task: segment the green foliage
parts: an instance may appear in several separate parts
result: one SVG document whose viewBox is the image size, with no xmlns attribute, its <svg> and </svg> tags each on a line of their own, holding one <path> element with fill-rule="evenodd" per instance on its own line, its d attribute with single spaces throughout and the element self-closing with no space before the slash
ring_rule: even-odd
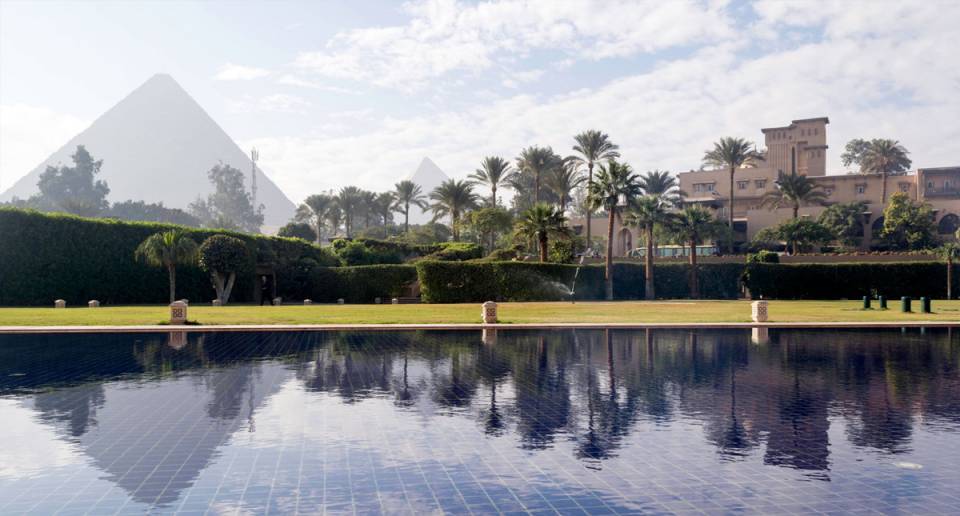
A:
<svg viewBox="0 0 960 516">
<path fill-rule="evenodd" d="M 886 139 L 874 139 L 870 140 L 858 139 L 853 139 L 846 144 L 844 152 L 841 156 L 842 165 L 846 167 L 856 165 L 861 173 L 898 174 L 904 173 L 911 168 L 912 162 L 907 156 L 908 152 L 898 141 Z"/>
<path fill-rule="evenodd" d="M 264 221 L 263 206 L 257 207 L 253 206 L 252 195 L 245 190 L 243 172 L 227 164 L 219 163 L 208 172 L 208 177 L 215 190 L 205 199 L 199 198 L 189 206 L 190 213 L 199 219 L 205 227 L 235 230 L 258 234 Z"/>
<path fill-rule="evenodd" d="M 818 221 L 832 232 L 839 243 L 845 246 L 858 246 L 863 238 L 863 231 L 864 213 L 867 209 L 867 203 L 862 201 L 830 205 L 820 216 Z"/>
<path fill-rule="evenodd" d="M 371 303 L 379 296 L 384 303 L 389 303 L 391 298 L 401 296 L 405 288 L 417 280 L 417 269 L 411 265 L 373 265 L 369 266 L 331 268 L 325 267 L 316 267 L 309 272 L 301 295 L 316 302 L 333 302 L 342 297 L 347 303 Z"/>
<path fill-rule="evenodd" d="M 78 215 L 89 216 L 97 215 L 109 207 L 106 198 L 110 191 L 106 182 L 95 179 L 102 165 L 102 160 L 95 160 L 83 145 L 78 145 L 74 154 L 71 156 L 74 166 L 61 165 L 57 167 L 49 166 L 41 174 L 37 183 L 40 193 L 26 201 L 27 206 L 48 211 L 62 211 Z"/>
<path fill-rule="evenodd" d="M 566 225 L 566 218 L 560 209 L 545 203 L 538 203 L 525 211 L 517 222 L 515 231 L 518 238 L 537 242 L 540 261 L 545 262 L 548 258 L 548 246 L 550 238 L 568 238 L 571 232 Z"/>
<path fill-rule="evenodd" d="M 780 263 L 780 258 L 778 253 L 766 250 L 762 250 L 756 253 L 748 254 L 746 258 L 746 263 Z"/>
<path fill-rule="evenodd" d="M 502 207 L 498 206 L 487 207 L 472 211 L 468 214 L 467 223 L 469 228 L 478 235 L 483 242 L 489 242 L 488 245 L 492 248 L 492 244 L 496 239 L 497 234 L 509 231 L 513 223 L 513 217 L 509 211 Z"/>
<path fill-rule="evenodd" d="M 142 201 L 134 201 L 130 200 L 119 203 L 115 203 L 101 215 L 128 221 L 160 222 L 193 227 L 200 227 L 201 223 L 199 219 L 180 209 L 165 207 L 162 202 L 158 203 L 146 203 Z"/>
<path fill-rule="evenodd" d="M 449 179 L 433 190 L 429 196 L 432 202 L 430 207 L 435 219 L 447 216 L 451 218 L 451 229 L 453 240 L 458 242 L 460 233 L 461 216 L 468 210 L 477 206 L 478 197 L 473 191 L 473 183 L 469 181 Z"/>
<path fill-rule="evenodd" d="M 551 241 L 548 256 L 549 261 L 553 263 L 558 263 L 567 264 L 575 262 L 576 258 L 576 242 L 572 239 L 559 239 Z"/>
<path fill-rule="evenodd" d="M 225 235 L 215 235 L 208 237 L 199 247 L 199 263 L 202 269 L 208 272 L 230 273 L 239 271 L 247 259 L 248 251 L 245 243 L 236 237 Z"/>
<path fill-rule="evenodd" d="M 782 241 L 792 245 L 794 252 L 798 252 L 809 249 L 817 244 L 824 244 L 834 239 L 835 235 L 825 226 L 815 221 L 804 218 L 787 220 L 777 226 L 765 228 L 757 233 L 754 238 L 754 242 L 761 243 L 768 243 Z"/>
<path fill-rule="evenodd" d="M 813 204 L 822 205 L 827 199 L 827 195 L 819 185 L 805 175 L 801 175 L 794 171 L 789 174 L 779 171 L 775 191 L 767 193 L 762 200 L 761 204 L 776 210 L 784 206 L 788 206 L 792 209 L 793 217 L 797 218 L 800 206 Z"/>
<path fill-rule="evenodd" d="M 884 224 L 880 235 L 891 247 L 901 250 L 912 250 L 929 248 L 937 245 L 938 241 L 932 208 L 927 203 L 918 203 L 911 200 L 905 193 L 898 192 L 890 197 L 890 201 L 884 212 Z"/>
<path fill-rule="evenodd" d="M 885 295 L 889 300 L 902 296 L 943 298 L 946 293 L 946 269 L 942 263 L 923 262 L 919 263 L 856 263 L 834 264 L 781 264 L 749 263 L 746 268 L 745 283 L 754 298 L 761 297 L 768 299 L 858 299 L 865 295 Z"/>
<path fill-rule="evenodd" d="M 311 224 L 304 222 L 290 222 L 278 230 L 278 236 L 292 238 L 299 238 L 313 243 L 317 238 L 315 230 Z"/>
<path fill-rule="evenodd" d="M 476 244 L 464 242 L 445 242 L 437 245 L 438 249 L 423 257 L 426 259 L 444 261 L 462 261 L 482 258 L 482 247 Z"/>
<path fill-rule="evenodd" d="M 404 261 L 403 257 L 398 250 L 393 250 L 387 249 L 382 246 L 367 246 L 366 241 L 356 240 L 350 241 L 339 239 L 332 243 L 336 253 L 344 265 L 350 266 L 382 264 L 398 264 Z"/>
<path fill-rule="evenodd" d="M 577 266 L 561 264 L 544 264 L 528 262 L 446 262 L 420 261 L 417 266 L 424 303 L 454 303 L 494 301 L 525 301 L 568 300 Z M 700 290 L 703 298 L 732 299 L 739 295 L 739 279 L 743 271 L 743 264 L 706 264 L 699 267 Z M 689 298 L 689 266 L 685 264 L 663 264 L 656 267 L 655 288 L 660 298 Z M 616 299 L 642 299 L 644 295 L 644 282 L 643 265 L 617 262 L 615 269 L 614 295 Z M 575 298 L 579 300 L 596 300 L 604 298 L 604 267 L 597 265 L 583 266 L 577 281 Z"/>
<path fill-rule="evenodd" d="M 476 244 L 464 242 L 446 242 L 423 245 L 408 244 L 401 241 L 393 241 L 357 238 L 353 240 L 339 239 L 335 240 L 332 245 L 335 253 L 346 266 L 382 264 L 397 264 L 416 259 L 426 257 L 438 260 L 466 260 L 480 258 L 482 254 L 482 248 Z"/>
<path fill-rule="evenodd" d="M 49 306 L 55 299 L 62 298 L 72 305 L 82 304 L 93 298 L 107 304 L 167 303 L 168 273 L 134 259 L 134 252 L 143 241 L 154 234 L 179 229 L 195 242 L 200 242 L 213 235 L 228 234 L 243 241 L 248 250 L 248 257 L 238 272 L 234 298 L 238 301 L 253 300 L 255 259 L 260 241 L 276 254 L 275 266 L 279 285 L 289 285 L 301 259 L 320 265 L 338 265 L 338 261 L 331 253 L 300 240 L 185 228 L 160 223 L 128 222 L 106 219 L 87 219 L 69 215 L 43 213 L 5 208 L 0 208 L 0 306 Z M 177 267 L 177 296 L 197 301 L 208 301 L 214 297 L 209 276 L 194 264 Z M 290 297 L 284 288 L 279 288 L 279 296 Z"/>
</svg>

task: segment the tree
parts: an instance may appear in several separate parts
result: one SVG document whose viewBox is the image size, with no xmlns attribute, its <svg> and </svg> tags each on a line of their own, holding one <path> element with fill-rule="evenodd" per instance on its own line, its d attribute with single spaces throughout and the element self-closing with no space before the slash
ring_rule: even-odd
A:
<svg viewBox="0 0 960 516">
<path fill-rule="evenodd" d="M 736 169 L 755 166 L 758 162 L 764 160 L 763 155 L 754 149 L 754 144 L 741 138 L 729 137 L 724 137 L 714 144 L 714 148 L 706 151 L 703 158 L 704 164 L 720 168 L 727 168 L 729 172 L 729 186 L 730 190 L 728 202 L 728 223 L 731 235 L 728 251 L 733 254 L 734 248 L 733 230 L 734 226 L 734 177 Z"/>
<path fill-rule="evenodd" d="M 357 187 L 353 186 L 342 187 L 335 197 L 335 202 L 342 216 L 345 231 L 347 238 L 352 238 L 353 234 L 355 218 L 360 212 L 363 201 L 363 191 Z"/>
<path fill-rule="evenodd" d="M 489 156 L 484 158 L 481 164 L 481 168 L 477 169 L 469 178 L 477 183 L 487 185 L 491 188 L 491 206 L 497 206 L 497 191 L 499 187 L 509 185 L 510 178 L 513 174 L 513 170 L 510 164 L 506 159 L 496 156 Z"/>
<path fill-rule="evenodd" d="M 605 209 L 608 214 L 608 221 L 605 266 L 606 299 L 613 300 L 613 264 L 612 260 L 613 246 L 613 233 L 615 220 L 620 217 L 620 203 L 630 204 L 634 198 L 642 193 L 638 178 L 629 165 L 611 160 L 605 166 L 601 165 L 595 182 L 588 186 L 588 201 L 591 209 Z"/>
<path fill-rule="evenodd" d="M 364 223 L 364 228 L 367 228 L 371 226 L 371 217 L 376 215 L 376 200 L 377 194 L 373 192 L 365 190 L 360 190 L 360 202 L 358 208 L 359 214 L 363 217 Z"/>
<path fill-rule="evenodd" d="M 561 212 L 566 213 L 567 203 L 572 200 L 573 191 L 587 180 L 579 173 L 577 166 L 571 161 L 567 161 L 563 166 L 557 167 L 552 170 L 545 176 L 545 185 L 556 194 L 559 199 L 559 203 Z"/>
<path fill-rule="evenodd" d="M 588 130 L 574 136 L 575 144 L 572 150 L 578 154 L 571 157 L 571 161 L 587 168 L 587 190 L 593 183 L 593 173 L 595 165 L 604 161 L 614 160 L 620 157 L 618 146 L 610 141 L 608 135 L 597 130 Z M 592 211 L 588 209 L 586 213 L 586 239 L 588 248 L 592 247 L 591 238 L 591 223 Z"/>
<path fill-rule="evenodd" d="M 470 181 L 449 179 L 432 191 L 429 198 L 433 201 L 431 208 L 434 214 L 434 219 L 447 215 L 451 216 L 451 230 L 454 241 L 459 241 L 460 233 L 459 229 L 461 215 L 467 210 L 475 207 L 477 203 L 477 196 L 473 191 L 473 186 Z"/>
<path fill-rule="evenodd" d="M 699 297 L 699 282 L 697 257 L 697 247 L 707 239 L 715 238 L 724 232 L 725 226 L 714 218 L 710 211 L 698 205 L 686 207 L 672 217 L 669 228 L 671 234 L 681 245 L 688 244 L 690 248 L 689 262 L 690 266 L 690 276 L 689 281 L 691 297 L 695 299 Z"/>
<path fill-rule="evenodd" d="M 527 240 L 537 240 L 540 262 L 547 262 L 549 237 L 570 237 L 570 230 L 566 226 L 566 218 L 562 211 L 546 203 L 538 203 L 522 214 L 516 225 L 517 235 Z"/>
<path fill-rule="evenodd" d="M 322 239 L 324 223 L 328 216 L 328 212 L 334 204 L 335 200 L 332 196 L 325 194 L 315 194 L 307 197 L 304 201 L 298 208 L 295 216 L 295 220 L 303 222 L 310 222 L 313 226 L 313 231 L 315 240 L 318 245 L 322 245 Z"/>
<path fill-rule="evenodd" d="M 135 201 L 129 200 L 113 204 L 103 215 L 108 217 L 131 221 L 161 222 L 193 227 L 201 227 L 201 220 L 181 209 L 165 207 L 162 202 L 156 203 L 146 203 L 142 201 Z"/>
<path fill-rule="evenodd" d="M 947 282 L 946 291 L 948 300 L 953 300 L 953 295 L 952 289 L 953 283 L 953 271 L 954 261 L 958 258 L 960 258 L 960 245 L 956 242 L 949 242 L 938 248 L 938 254 L 945 260 L 947 268 Z M 960 239 L 960 231 L 958 231 L 956 236 Z"/>
<path fill-rule="evenodd" d="M 336 236 L 341 226 L 343 219 L 343 212 L 338 204 L 337 197 L 333 197 L 334 201 L 333 205 L 328 209 L 325 218 L 329 225 L 332 235 Z"/>
<path fill-rule="evenodd" d="M 292 238 L 298 238 L 312 242 L 317 241 L 318 240 L 314 228 L 310 223 L 291 221 L 278 230 L 278 236 Z"/>
<path fill-rule="evenodd" d="M 553 152 L 552 148 L 547 147 L 532 146 L 522 150 L 520 155 L 517 159 L 517 167 L 520 172 L 528 174 L 532 176 L 534 180 L 534 203 L 542 202 L 540 194 L 542 178 L 556 168 L 563 166 L 563 159 Z"/>
<path fill-rule="evenodd" d="M 655 299 L 654 272 L 654 231 L 656 227 L 668 224 L 670 220 L 670 216 L 666 202 L 658 196 L 648 194 L 637 199 L 630 207 L 626 219 L 626 225 L 640 228 L 644 231 L 646 248 L 645 263 L 645 298 L 649 300 Z"/>
<path fill-rule="evenodd" d="M 377 194 L 372 203 L 372 210 L 378 217 L 378 221 L 382 226 L 384 230 L 384 239 L 387 235 L 386 227 L 391 223 L 393 219 L 392 215 L 394 211 L 396 200 L 392 192 L 382 192 Z"/>
<path fill-rule="evenodd" d="M 911 250 L 930 248 L 937 244 L 936 230 L 932 208 L 928 204 L 914 202 L 904 192 L 897 192 L 892 195 L 889 203 L 884 211 L 884 222 L 881 237 L 896 249 Z"/>
<path fill-rule="evenodd" d="M 418 207 L 423 211 L 427 208 L 426 197 L 423 193 L 420 186 L 409 180 L 404 180 L 395 184 L 394 195 L 396 199 L 395 209 L 404 215 L 404 232 L 409 234 L 409 214 L 411 205 Z"/>
<path fill-rule="evenodd" d="M 887 176 L 906 173 L 912 165 L 912 161 L 908 157 L 909 152 L 896 140 L 886 139 L 873 139 L 868 141 L 861 139 L 854 139 L 847 143 L 845 151 L 841 156 L 843 166 L 858 165 L 860 174 L 878 174 L 882 175 L 881 204 L 885 206 L 887 197 Z"/>
<path fill-rule="evenodd" d="M 82 216 L 93 216 L 108 208 L 106 197 L 111 191 L 105 181 L 95 179 L 102 165 L 102 160 L 95 160 L 83 145 L 78 145 L 71 158 L 74 164 L 73 168 L 62 164 L 58 167 L 48 166 L 39 176 L 38 186 L 40 193 L 30 199 L 29 203 L 43 210 L 60 210 Z"/>
<path fill-rule="evenodd" d="M 791 254 L 796 254 L 803 249 L 807 249 L 816 244 L 826 243 L 835 239 L 835 235 L 825 226 L 815 221 L 805 218 L 787 220 L 777 226 L 765 228 L 757 233 L 754 238 L 754 242 L 761 243 L 784 242 L 793 247 Z"/>
<path fill-rule="evenodd" d="M 513 218 L 510 212 L 504 208 L 499 206 L 490 206 L 469 212 L 469 224 L 480 237 L 481 241 L 485 241 L 488 248 L 488 252 L 492 252 L 495 248 L 496 237 L 498 233 L 506 231 L 510 228 L 513 223 Z"/>
<path fill-rule="evenodd" d="M 196 262 L 198 248 L 196 242 L 187 236 L 183 230 L 171 230 L 151 235 L 135 249 L 135 257 L 152 266 L 166 268 L 168 273 L 169 287 L 169 302 L 173 303 L 176 299 L 176 266 L 192 264 Z"/>
<path fill-rule="evenodd" d="M 259 233 L 264 220 L 263 206 L 254 207 L 251 194 L 245 189 L 244 182 L 245 177 L 243 172 L 226 164 L 219 163 L 208 172 L 208 177 L 215 190 L 205 199 L 199 198 L 188 207 L 191 214 L 199 218 L 205 227 L 216 227 L 253 233 Z"/>
<path fill-rule="evenodd" d="M 818 221 L 833 233 L 841 245 L 854 247 L 859 245 L 863 236 L 864 213 L 868 208 L 867 203 L 861 201 L 831 205 L 820 215 Z"/>
<path fill-rule="evenodd" d="M 211 274 L 216 292 L 217 298 L 221 305 L 226 305 L 228 301 L 235 282 L 237 272 L 243 265 L 247 257 L 247 249 L 243 241 L 237 238 L 225 235 L 213 235 L 205 240 L 199 247 L 199 261 L 201 268 Z"/>
<path fill-rule="evenodd" d="M 770 207 L 772 209 L 778 209 L 786 205 L 792 207 L 792 218 L 797 219 L 799 215 L 799 209 L 802 205 L 821 204 L 827 201 L 827 196 L 820 185 L 816 184 L 806 176 L 798 174 L 794 171 L 789 174 L 779 171 L 778 178 L 775 182 L 776 190 L 767 193 L 761 201 L 761 205 Z"/>
<path fill-rule="evenodd" d="M 678 187 L 677 178 L 666 171 L 654 170 L 641 175 L 639 180 L 642 188 L 645 194 L 659 197 L 671 205 L 679 205 L 681 201 L 681 193 Z"/>
</svg>

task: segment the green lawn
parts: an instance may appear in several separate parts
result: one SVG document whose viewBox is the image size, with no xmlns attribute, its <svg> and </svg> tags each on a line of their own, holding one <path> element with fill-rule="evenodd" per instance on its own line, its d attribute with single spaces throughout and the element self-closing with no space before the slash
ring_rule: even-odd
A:
<svg viewBox="0 0 960 516">
<path fill-rule="evenodd" d="M 193 306 L 189 308 L 189 319 L 205 325 L 244 324 L 363 324 L 464 323 L 480 323 L 480 304 L 369 305 L 257 306 L 239 305 L 223 307 Z M 575 304 L 560 302 L 504 303 L 500 304 L 500 320 L 505 323 L 702 323 L 750 321 L 750 301 L 625 301 L 621 302 L 579 302 Z M 934 314 L 900 313 L 898 301 L 890 303 L 891 310 L 860 310 L 860 301 L 770 301 L 770 322 L 867 322 L 890 321 L 960 321 L 960 301 L 937 301 L 933 303 Z M 168 320 L 168 308 L 164 306 L 107 306 L 94 309 L 80 307 L 63 309 L 43 308 L 0 308 L 0 326 L 152 325 Z M 919 303 L 915 301 L 914 308 L 919 311 Z"/>
</svg>

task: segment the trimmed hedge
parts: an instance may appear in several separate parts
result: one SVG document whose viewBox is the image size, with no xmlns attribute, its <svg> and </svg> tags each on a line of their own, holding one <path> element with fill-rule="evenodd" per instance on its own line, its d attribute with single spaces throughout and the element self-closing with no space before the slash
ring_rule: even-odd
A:
<svg viewBox="0 0 960 516">
<path fill-rule="evenodd" d="M 352 240 L 342 239 L 337 239 L 332 244 L 334 251 L 341 259 L 343 266 L 383 264 L 398 264 L 422 258 L 445 261 L 459 261 L 482 258 L 482 247 L 476 244 L 467 242 L 444 242 L 422 245 L 386 240 L 357 238 Z"/>
<path fill-rule="evenodd" d="M 571 265 L 524 262 L 448 262 L 421 261 L 417 265 L 423 301 L 431 303 L 455 303 L 482 302 L 487 300 L 506 301 L 530 301 L 567 300 L 577 266 Z M 739 264 L 704 264 L 699 267 L 700 288 L 703 298 L 734 299 L 739 296 L 739 280 L 744 268 Z M 655 284 L 658 298 L 689 298 L 689 264 L 664 264 L 655 266 Z M 645 294 L 643 265 L 617 262 L 614 266 L 614 299 L 643 299 Z M 604 269 L 602 265 L 583 266 L 577 279 L 575 298 L 579 300 L 599 300 L 604 298 Z"/>
<path fill-rule="evenodd" d="M 866 295 L 883 295 L 892 300 L 902 296 L 946 298 L 946 264 L 934 262 L 910 263 L 860 263 L 838 264 L 775 264 L 753 263 L 747 265 L 744 281 L 752 296 L 770 299 L 856 299 Z M 957 273 L 953 292 L 957 291 Z"/>
<path fill-rule="evenodd" d="M 83 305 L 92 298 L 108 304 L 166 303 L 168 294 L 167 272 L 162 268 L 151 267 L 134 260 L 134 249 L 151 234 L 180 227 L 199 244 L 211 235 L 226 234 L 241 239 L 248 247 L 246 262 L 238 274 L 232 300 L 241 302 L 254 300 L 255 268 L 258 260 L 272 263 L 278 277 L 278 295 L 289 297 L 287 290 L 298 272 L 339 263 L 330 253 L 302 240 L 235 233 L 226 231 L 185 228 L 168 224 L 83 218 L 64 214 L 52 214 L 0 207 L 0 306 L 47 306 L 60 297 L 73 306 Z M 177 269 L 177 297 L 200 301 L 213 299 L 215 294 L 208 274 L 195 266 L 184 266 Z"/>
<path fill-rule="evenodd" d="M 343 267 L 334 268 L 320 267 L 310 272 L 303 297 L 318 302 L 334 302 L 341 297 L 348 303 L 371 303 L 379 296 L 385 303 L 389 303 L 391 298 L 401 296 L 405 287 L 417 281 L 417 269 L 411 265 L 371 265 L 369 266 Z"/>
</svg>

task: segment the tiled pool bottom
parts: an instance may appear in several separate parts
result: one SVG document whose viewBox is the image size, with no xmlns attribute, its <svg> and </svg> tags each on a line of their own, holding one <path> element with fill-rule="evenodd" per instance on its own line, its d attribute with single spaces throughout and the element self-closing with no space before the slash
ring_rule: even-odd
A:
<svg viewBox="0 0 960 516">
<path fill-rule="evenodd" d="M 767 344 L 753 344 L 750 331 L 599 331 L 501 332 L 484 343 L 479 332 L 64 335 L 0 336 L 0 514 L 231 513 L 645 513 L 790 513 L 837 512 L 953 514 L 960 512 L 960 331 L 940 330 L 771 331 Z"/>
</svg>

